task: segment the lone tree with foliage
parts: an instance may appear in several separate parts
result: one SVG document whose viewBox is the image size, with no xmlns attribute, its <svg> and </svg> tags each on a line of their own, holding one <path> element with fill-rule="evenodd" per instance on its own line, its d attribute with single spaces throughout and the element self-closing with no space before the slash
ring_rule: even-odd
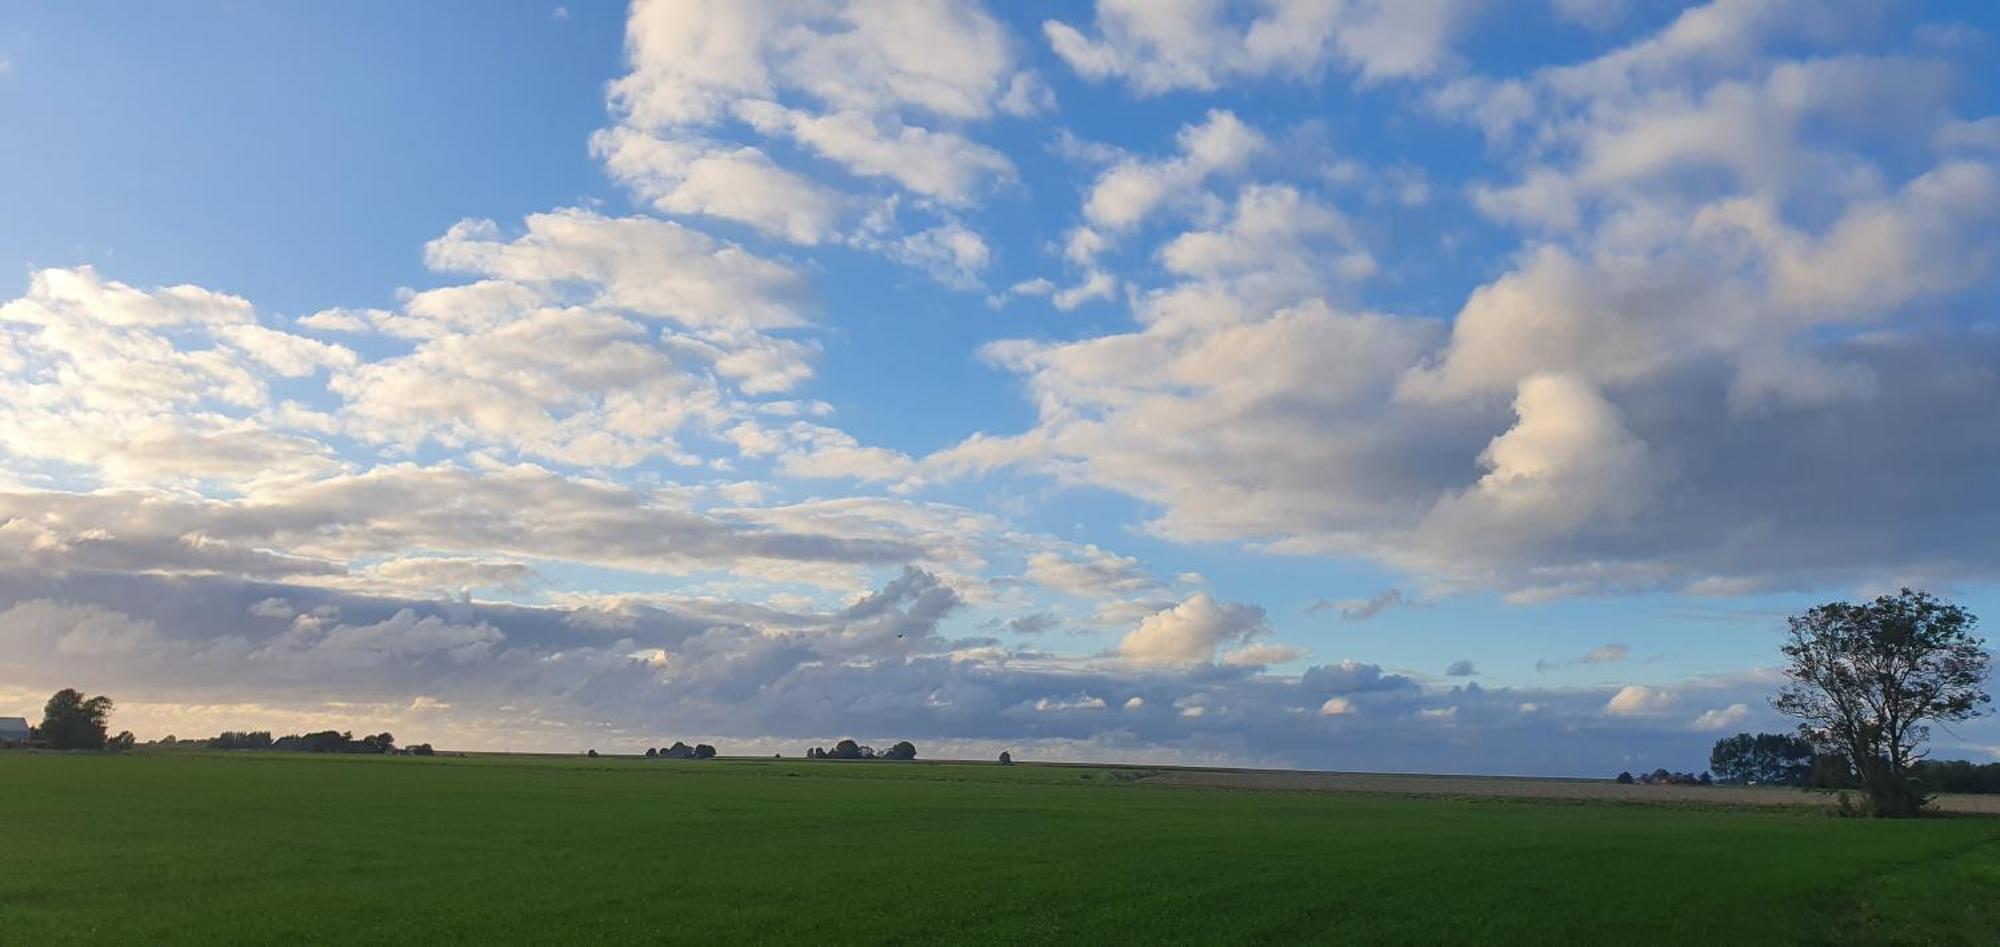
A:
<svg viewBox="0 0 2000 947">
<path fill-rule="evenodd" d="M 1905 588 L 1895 596 L 1882 596 L 1867 604 L 1829 603 L 1788 619 L 1789 635 L 1782 649 L 1789 681 L 1772 704 L 1781 712 L 1799 719 L 1807 737 L 1845 757 L 1867 797 L 1869 811 L 1876 816 L 1915 816 L 1928 800 L 1912 768 L 1923 756 L 1931 722 L 1956 722 L 1978 717 L 1991 698 L 1982 688 L 1991 662 L 1983 641 L 1972 633 L 1978 620 L 1971 612 L 1926 593 Z"/>
<path fill-rule="evenodd" d="M 38 729 L 41 737 L 51 749 L 103 749 L 107 741 L 107 721 L 114 704 L 110 697 L 102 695 L 88 699 L 76 689 L 66 688 L 55 693 L 45 705 L 43 721 Z"/>
</svg>

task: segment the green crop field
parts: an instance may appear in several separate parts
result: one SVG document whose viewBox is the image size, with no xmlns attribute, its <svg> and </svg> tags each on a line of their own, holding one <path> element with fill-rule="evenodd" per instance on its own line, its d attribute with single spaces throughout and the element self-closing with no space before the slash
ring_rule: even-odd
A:
<svg viewBox="0 0 2000 947">
<path fill-rule="evenodd" d="M 2000 819 L 1963 818 L 1903 822 L 1844 820 L 1810 812 L 1206 790 L 1151 785 L 1140 771 L 967 764 L 318 757 L 144 752 L 121 755 L 0 753 L 0 940 L 8 944 L 649 942 L 653 941 L 1583 943 L 2000 943 Z"/>
</svg>

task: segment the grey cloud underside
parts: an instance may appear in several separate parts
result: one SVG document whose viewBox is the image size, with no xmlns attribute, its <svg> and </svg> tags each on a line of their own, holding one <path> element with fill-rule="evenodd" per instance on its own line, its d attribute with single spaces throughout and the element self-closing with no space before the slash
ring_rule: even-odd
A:
<svg viewBox="0 0 2000 947">
<path fill-rule="evenodd" d="M 889 565 L 921 559 L 926 551 L 914 542 L 785 530 L 722 515 L 663 507 L 630 487 L 574 481 L 534 467 L 482 473 L 455 467 L 402 465 L 337 477 L 240 500 L 190 500 L 136 493 L 0 492 L 0 558 L 48 567 L 210 572 L 263 577 L 343 574 L 350 558 L 401 554 L 410 549 L 456 550 L 663 570 L 732 566 L 746 559 L 857 565 Z"/>
<path fill-rule="evenodd" d="M 1688 757 L 1707 736 L 1687 733 L 1685 716 L 1749 700 L 1763 684 L 1723 681 L 1694 685 L 1668 715 L 1610 720 L 1599 714 L 1610 691 L 1443 687 L 1349 660 L 1286 677 L 1213 664 L 1168 669 L 1060 656 L 947 634 L 943 624 L 962 606 L 956 591 L 913 569 L 842 610 L 811 615 L 721 602 L 625 604 L 613 612 L 370 596 L 317 588 L 206 577 L 166 577 L 78 571 L 54 579 L 37 572 L 0 571 L 0 667 L 11 680 L 53 686 L 86 675 L 95 689 L 150 703 L 269 705 L 359 728 L 384 720 L 354 707 L 449 704 L 456 726 L 477 732 L 519 721 L 585 721 L 563 731 L 516 730 L 505 738 L 512 748 L 641 745 L 668 732 L 753 741 L 849 734 L 973 745 L 1012 743 L 1107 759 L 1133 753 L 1333 768 L 1596 774 L 1608 761 Z M 1332 696 L 1350 702 L 1348 714 L 1324 717 L 1319 708 Z"/>
<path fill-rule="evenodd" d="M 1986 328 L 1940 326 L 1830 340 L 1808 350 L 1812 358 L 1849 366 L 1886 380 L 1869 399 L 1736 411 L 1729 404 L 1736 372 L 1726 363 L 1699 360 L 1612 388 L 1623 427 L 1647 451 L 1643 474 L 1663 484 L 1654 490 L 1637 475 L 1611 484 L 1641 495 L 1633 507 L 1583 517 L 1567 528 L 1543 530 L 1428 517 L 1441 499 L 1475 488 L 1484 472 L 1474 461 L 1509 424 L 1505 402 L 1442 407 L 1383 404 L 1314 407 L 1289 392 L 1235 402 L 1200 420 L 1201 439 L 1172 445 L 1139 438 L 1127 425 L 1201 413 L 1213 406 L 1162 392 L 1139 409 L 1117 409 L 1097 419 L 1058 419 L 1019 442 L 1025 454 L 1061 460 L 1068 470 L 1154 503 L 1157 531 L 1188 539 L 1247 539 L 1287 551 L 1359 554 L 1397 565 L 1427 580 L 1524 590 L 1595 591 L 1666 589 L 1746 591 L 1920 575 L 1939 581 L 2000 576 L 2000 548 L 1987 541 L 2000 521 L 1991 475 L 2000 457 L 2000 336 Z M 1380 610 L 1354 602 L 1356 616 Z"/>
</svg>

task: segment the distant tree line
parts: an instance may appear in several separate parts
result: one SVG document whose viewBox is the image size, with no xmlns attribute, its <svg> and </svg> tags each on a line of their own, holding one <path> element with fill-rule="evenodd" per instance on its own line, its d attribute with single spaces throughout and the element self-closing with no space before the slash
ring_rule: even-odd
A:
<svg viewBox="0 0 2000 947">
<path fill-rule="evenodd" d="M 671 747 L 659 748 L 648 748 L 645 754 L 646 758 L 673 759 L 689 759 L 704 760 L 713 758 L 718 754 L 715 747 L 705 743 L 692 746 L 677 740 Z"/>
<path fill-rule="evenodd" d="M 1962 760 L 1939 761 L 1925 760 L 1916 763 L 1913 769 L 1916 777 L 1929 790 L 1934 792 L 1987 794 L 2000 793 L 2000 762 L 1977 764 Z"/>
<path fill-rule="evenodd" d="M 1711 765 L 1718 782 L 1747 785 L 1773 785 L 1835 790 L 1865 788 L 1842 753 L 1819 748 L 1804 736 L 1766 733 L 1755 734 L 1741 733 L 1718 741 L 1711 754 Z M 1918 760 L 1909 765 L 1910 778 L 1925 792 L 1958 793 L 2000 793 L 2000 762 L 1979 764 L 1963 760 Z"/>
<path fill-rule="evenodd" d="M 270 731 L 225 731 L 205 741 L 178 741 L 203 743 L 208 749 L 227 750 L 363 754 L 399 754 L 421 756 L 435 755 L 429 743 L 417 744 L 399 750 L 392 734 L 387 732 L 355 738 L 349 731 L 325 730 L 274 738 Z"/>
<path fill-rule="evenodd" d="M 808 759 L 869 760 L 877 759 L 899 761 L 913 760 L 917 758 L 917 749 L 910 741 L 900 741 L 885 751 L 878 751 L 871 747 L 859 744 L 851 739 L 842 739 L 831 749 L 815 747 L 809 749 L 806 755 Z"/>
<path fill-rule="evenodd" d="M 28 747 L 67 750 L 130 750 L 138 743 L 130 730 L 108 735 L 108 720 L 116 701 L 107 696 L 87 697 L 75 688 L 58 690 L 46 703 L 40 725 L 30 727 Z M 274 738 L 270 731 L 225 731 L 207 740 L 180 740 L 171 734 L 149 745 L 165 747 L 198 746 L 219 750 L 276 751 L 434 756 L 434 750 L 427 742 L 399 749 L 392 734 L 386 732 L 354 738 L 351 732 L 327 730 Z"/>
<path fill-rule="evenodd" d="M 1664 785 L 1712 785 L 1714 780 L 1711 774 L 1705 771 L 1698 776 L 1691 773 L 1674 773 L 1661 767 L 1649 773 L 1642 773 L 1636 776 L 1628 771 L 1619 773 L 1614 781 L 1619 784 Z"/>
<path fill-rule="evenodd" d="M 1851 788 L 1855 785 L 1851 769 L 1840 754 L 1819 748 L 1803 736 L 1771 733 L 1741 733 L 1717 741 L 1712 750 L 1710 764 L 1719 782 L 1735 785 L 1773 785 L 1831 789 Z"/>
</svg>

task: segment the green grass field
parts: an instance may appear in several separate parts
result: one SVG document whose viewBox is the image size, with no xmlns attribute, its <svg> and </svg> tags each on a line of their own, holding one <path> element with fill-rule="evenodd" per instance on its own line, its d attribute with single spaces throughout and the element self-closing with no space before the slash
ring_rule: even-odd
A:
<svg viewBox="0 0 2000 947">
<path fill-rule="evenodd" d="M 8 944 L 637 942 L 641 941 L 1591 943 L 2000 943 L 2000 819 L 1858 822 L 1799 812 L 1192 790 L 1149 785 L 1133 771 L 965 764 L 314 757 L 140 752 L 126 755 L 0 753 L 0 940 Z"/>
</svg>

